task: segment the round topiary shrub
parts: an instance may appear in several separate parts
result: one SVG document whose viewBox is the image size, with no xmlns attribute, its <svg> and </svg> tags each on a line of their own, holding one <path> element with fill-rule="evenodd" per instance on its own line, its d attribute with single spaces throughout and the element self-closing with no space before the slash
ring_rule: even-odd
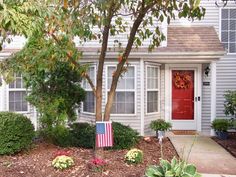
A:
<svg viewBox="0 0 236 177">
<path fill-rule="evenodd" d="M 34 128 L 31 122 L 27 117 L 20 114 L 18 114 L 10 112 L 0 112 L 0 153 L 1 155 L 6 154 L 13 154 L 27 148 L 31 145 L 34 135 Z"/>
</svg>

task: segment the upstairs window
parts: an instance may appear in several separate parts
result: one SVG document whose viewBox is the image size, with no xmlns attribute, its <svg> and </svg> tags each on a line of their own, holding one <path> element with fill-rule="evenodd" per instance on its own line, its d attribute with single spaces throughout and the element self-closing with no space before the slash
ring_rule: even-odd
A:
<svg viewBox="0 0 236 177">
<path fill-rule="evenodd" d="M 27 94 L 26 89 L 24 86 L 23 79 L 21 75 L 22 74 L 14 74 L 14 76 L 15 80 L 11 83 L 9 85 L 9 100 L 8 105 L 9 111 L 16 112 L 27 112 L 28 110 L 28 104 L 25 98 L 26 98 Z"/>
<path fill-rule="evenodd" d="M 234 8 L 222 8 L 221 15 L 221 41 L 226 49 L 227 49 L 229 53 L 236 53 L 236 9 Z"/>
<path fill-rule="evenodd" d="M 95 113 L 95 97 L 91 87 L 87 80 L 84 79 L 82 85 L 86 92 L 86 95 L 85 99 L 83 103 L 83 112 L 88 113 Z M 95 77 L 96 73 L 95 70 L 95 66 L 90 66 L 88 69 L 87 73 L 92 81 L 94 84 L 95 82 Z"/>
</svg>

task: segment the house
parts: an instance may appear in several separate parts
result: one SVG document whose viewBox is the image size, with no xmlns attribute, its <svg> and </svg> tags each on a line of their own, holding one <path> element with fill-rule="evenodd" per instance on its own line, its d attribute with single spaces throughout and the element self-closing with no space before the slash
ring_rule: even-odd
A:
<svg viewBox="0 0 236 177">
<path fill-rule="evenodd" d="M 142 48 L 132 50 L 129 60 L 130 65 L 128 71 L 120 80 L 117 89 L 115 99 L 112 110 L 111 120 L 118 121 L 130 126 L 135 129 L 142 135 L 149 135 L 153 133 L 149 127 L 151 121 L 157 119 L 164 119 L 172 123 L 173 129 L 180 130 L 195 130 L 203 134 L 209 135 L 213 133 L 210 126 L 212 120 L 218 117 L 225 117 L 223 110 L 224 96 L 225 90 L 236 90 L 236 4 L 229 1 L 227 7 L 217 7 L 213 1 L 202 0 L 202 4 L 206 9 L 206 13 L 205 18 L 201 21 L 176 20 L 171 22 L 171 25 L 162 25 L 163 31 L 167 35 L 167 40 L 163 42 L 161 46 L 151 52 L 148 52 L 146 42 Z M 37 128 L 38 125 L 37 114 L 34 108 L 27 103 L 24 99 L 26 92 L 23 86 L 21 75 L 16 75 L 16 81 L 9 85 L 4 84 L 0 89 L 0 111 L 6 110 L 19 112 L 28 115 Z M 85 121 L 90 122 L 95 120 L 95 101 L 91 88 L 85 80 L 82 84 L 87 93 L 86 99 L 83 103 L 82 108 L 78 116 L 78 121 Z M 117 61 L 117 52 L 113 50 L 109 50 L 107 54 L 108 59 L 104 66 L 103 99 L 103 109 L 104 109 L 112 74 Z M 98 45 L 95 41 L 82 46 L 84 49 L 84 57 L 83 62 L 87 62 L 91 63 L 88 73 L 94 82 L 95 81 L 98 58 Z M 0 59 L 3 59 L 22 46 L 25 40 L 18 36 L 14 41 L 3 50 L 0 55 Z M 119 39 L 125 41 L 125 37 L 121 35 Z M 110 47 L 112 47 L 112 41 L 110 41 Z"/>
</svg>

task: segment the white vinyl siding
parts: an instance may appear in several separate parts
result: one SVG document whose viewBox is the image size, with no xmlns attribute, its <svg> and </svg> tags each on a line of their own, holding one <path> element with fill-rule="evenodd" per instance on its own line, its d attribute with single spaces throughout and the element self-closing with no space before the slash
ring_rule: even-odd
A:
<svg viewBox="0 0 236 177">
<path fill-rule="evenodd" d="M 223 44 L 225 48 L 230 53 L 236 53 L 236 8 L 222 8 L 221 11 L 221 41 Z"/>
<path fill-rule="evenodd" d="M 22 74 L 14 74 L 14 80 L 13 82 L 9 84 L 8 106 L 8 110 L 14 112 L 27 112 L 28 110 L 28 104 L 25 98 L 26 98 L 27 94 L 26 89 L 24 86 L 23 79 L 21 75 Z"/>
<path fill-rule="evenodd" d="M 95 97 L 91 87 L 87 80 L 84 79 L 82 83 L 82 85 L 86 92 L 86 96 L 84 101 L 83 102 L 82 111 L 86 113 L 95 113 Z M 95 66 L 90 66 L 88 69 L 87 73 L 92 81 L 94 84 L 96 80 L 96 78 L 95 80 L 96 76 L 96 70 Z"/>
<path fill-rule="evenodd" d="M 118 82 L 116 92 L 113 103 L 111 113 L 114 114 L 135 114 L 135 67 L 133 66 L 129 66 L 127 72 L 124 73 L 122 77 L 120 77 Z M 108 66 L 107 71 L 107 86 L 106 90 L 107 95 L 109 91 L 111 85 L 113 72 L 116 70 L 116 67 L 112 66 Z"/>
<path fill-rule="evenodd" d="M 146 105 L 147 109 L 146 112 L 149 113 L 154 113 L 159 112 L 159 108 L 158 110 L 159 104 L 159 79 L 160 81 L 159 74 L 159 67 L 157 66 L 147 66 L 146 79 L 147 83 L 146 87 L 147 95 L 147 102 L 146 100 L 147 107 Z"/>
</svg>

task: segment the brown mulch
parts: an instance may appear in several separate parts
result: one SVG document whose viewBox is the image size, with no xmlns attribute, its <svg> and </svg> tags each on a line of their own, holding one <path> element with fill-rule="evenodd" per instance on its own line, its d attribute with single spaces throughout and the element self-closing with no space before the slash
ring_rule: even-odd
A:
<svg viewBox="0 0 236 177">
<path fill-rule="evenodd" d="M 212 137 L 212 139 L 222 146 L 224 148 L 236 158 L 236 133 L 229 133 L 228 139 L 224 140 L 221 140 L 216 137 Z"/>
<path fill-rule="evenodd" d="M 78 148 L 66 148 L 64 149 L 50 144 L 42 143 L 35 145 L 35 147 L 27 152 L 23 152 L 19 154 L 12 156 L 0 156 L 0 177 L 102 177 L 140 177 L 144 175 L 145 170 L 148 165 L 158 164 L 160 156 L 160 146 L 156 138 L 152 137 L 151 142 L 147 142 L 142 139 L 136 147 L 144 151 L 144 159 L 142 164 L 134 165 L 129 165 L 124 162 L 124 157 L 128 150 L 118 150 L 114 151 L 108 150 L 103 152 L 103 157 L 108 161 L 108 165 L 103 173 L 99 172 L 93 172 L 89 169 L 88 165 L 89 161 L 93 158 L 93 150 L 84 149 Z M 70 151 L 71 157 L 73 157 L 75 164 L 72 168 L 62 171 L 56 170 L 51 166 L 51 162 L 54 156 L 55 152 L 60 149 L 66 150 Z M 164 158 L 169 160 L 176 156 L 177 156 L 176 152 L 173 146 L 167 138 L 163 140 L 163 150 Z"/>
</svg>

